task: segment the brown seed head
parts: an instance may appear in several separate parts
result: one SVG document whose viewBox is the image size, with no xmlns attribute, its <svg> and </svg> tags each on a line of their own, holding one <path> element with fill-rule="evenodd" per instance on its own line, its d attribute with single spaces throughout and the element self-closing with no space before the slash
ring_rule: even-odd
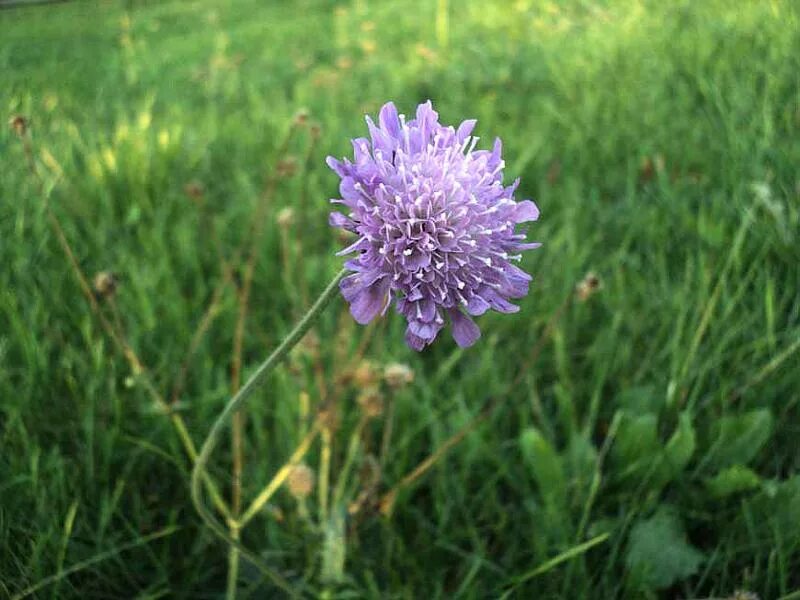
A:
<svg viewBox="0 0 800 600">
<path fill-rule="evenodd" d="M 116 292 L 118 285 L 118 278 L 116 274 L 106 271 L 101 271 L 95 275 L 93 282 L 94 291 L 97 297 L 103 299 L 112 297 Z"/>
<path fill-rule="evenodd" d="M 21 137 L 24 136 L 27 131 L 28 127 L 28 122 L 26 118 L 21 115 L 14 115 L 9 121 L 9 125 L 16 134 Z"/>
<path fill-rule="evenodd" d="M 375 418 L 379 417 L 383 414 L 384 400 L 383 396 L 377 387 L 371 387 L 363 390 L 357 397 L 357 403 L 366 417 L 371 418 Z"/>
<path fill-rule="evenodd" d="M 353 384 L 360 388 L 372 387 L 378 383 L 380 376 L 374 363 L 368 360 L 363 360 L 352 370 L 351 377 Z"/>
<path fill-rule="evenodd" d="M 295 157 L 291 156 L 280 160 L 277 164 L 276 168 L 278 177 L 284 178 L 293 176 L 297 170 L 297 161 Z"/>
<path fill-rule="evenodd" d="M 602 288 L 602 282 L 594 272 L 588 272 L 584 278 L 576 287 L 576 291 L 578 298 L 581 302 L 585 302 L 595 293 Z"/>
<path fill-rule="evenodd" d="M 414 381 L 414 372 L 409 366 L 399 363 L 389 363 L 384 369 L 383 376 L 386 383 L 390 388 L 399 389 L 408 385 Z"/>
<path fill-rule="evenodd" d="M 204 189 L 202 184 L 198 181 L 190 181 L 184 185 L 184 192 L 190 199 L 194 201 L 198 201 L 202 199 L 204 195 Z"/>
<path fill-rule="evenodd" d="M 294 116 L 294 122 L 298 125 L 302 125 L 306 124 L 309 118 L 310 114 L 309 110 L 306 108 L 301 108 L 297 110 Z"/>
<path fill-rule="evenodd" d="M 313 490 L 314 486 L 314 471 L 306 465 L 301 463 L 292 467 L 287 479 L 287 486 L 292 496 L 299 500 L 308 497 Z"/>
<path fill-rule="evenodd" d="M 323 427 L 333 432 L 337 430 L 340 424 L 340 417 L 339 412 L 334 404 L 329 403 L 319 409 L 318 417 Z"/>
<path fill-rule="evenodd" d="M 317 139 L 321 136 L 321 131 L 322 131 L 320 123 L 313 122 L 309 127 L 309 131 L 312 138 Z"/>
<path fill-rule="evenodd" d="M 294 219 L 294 210 L 290 207 L 285 207 L 278 212 L 276 217 L 276 221 L 281 228 L 287 228 L 293 223 Z"/>
</svg>

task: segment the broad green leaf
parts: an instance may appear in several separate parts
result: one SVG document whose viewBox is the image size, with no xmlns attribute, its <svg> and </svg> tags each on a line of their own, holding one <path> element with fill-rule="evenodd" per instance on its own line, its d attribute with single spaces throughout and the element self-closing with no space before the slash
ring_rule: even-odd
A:
<svg viewBox="0 0 800 600">
<path fill-rule="evenodd" d="M 664 589 L 696 573 L 704 558 L 703 554 L 688 543 L 682 523 L 676 514 L 662 507 L 651 518 L 641 521 L 634 526 L 631 532 L 625 559 L 626 567 L 634 578 L 646 586 L 655 589 Z"/>
<path fill-rule="evenodd" d="M 623 477 L 635 474 L 640 474 L 659 460 L 661 449 L 657 434 L 657 418 L 653 413 L 639 415 L 627 415 L 623 418 L 612 449 L 612 454 Z"/>
<path fill-rule="evenodd" d="M 548 502 L 562 505 L 566 497 L 566 487 L 564 471 L 561 459 L 553 447 L 541 434 L 536 428 L 531 427 L 522 432 L 520 439 L 520 446 L 524 458 L 532 470 L 535 479 L 543 498 Z"/>
<path fill-rule="evenodd" d="M 715 470 L 719 470 L 735 465 L 746 465 L 753 460 L 769 439 L 773 431 L 774 420 L 769 410 L 765 409 L 759 409 L 742 414 L 725 416 L 718 420 L 712 430 L 711 445 L 707 459 L 709 465 Z"/>
<path fill-rule="evenodd" d="M 570 492 L 573 502 L 579 504 L 584 502 L 597 468 L 597 451 L 590 439 L 583 435 L 577 433 L 572 435 L 565 455 L 569 480 Z"/>
<path fill-rule="evenodd" d="M 752 502 L 752 507 L 758 522 L 764 524 L 763 532 L 765 536 L 776 536 L 775 543 L 785 544 L 785 550 L 800 545 L 800 475 L 796 475 L 787 480 L 775 482 L 768 482 L 773 485 L 765 484 L 763 493 L 757 495 Z"/>
<path fill-rule="evenodd" d="M 651 413 L 658 413 L 665 403 L 665 394 L 657 392 L 654 386 L 648 385 L 628 388 L 622 391 L 616 399 L 616 404 L 626 412 L 633 415 Z"/>
<path fill-rule="evenodd" d="M 718 498 L 726 497 L 736 493 L 753 489 L 758 487 L 761 481 L 759 476 L 753 470 L 741 465 L 734 465 L 719 472 L 714 477 L 707 480 L 706 485 L 710 493 L 714 496 Z"/>
<path fill-rule="evenodd" d="M 689 413 L 685 411 L 680 414 L 677 428 L 668 441 L 665 448 L 664 453 L 663 474 L 664 472 L 665 483 L 677 477 L 686 467 L 693 455 L 696 447 L 696 437 Z"/>
</svg>

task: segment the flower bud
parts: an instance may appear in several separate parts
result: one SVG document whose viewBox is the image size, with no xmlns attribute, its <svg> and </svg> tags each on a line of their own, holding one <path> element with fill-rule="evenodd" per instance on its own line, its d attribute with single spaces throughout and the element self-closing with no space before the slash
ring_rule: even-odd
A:
<svg viewBox="0 0 800 600">
<path fill-rule="evenodd" d="M 184 192 L 190 199 L 194 201 L 198 201 L 202 199 L 204 195 L 204 190 L 203 186 L 200 182 L 196 181 L 190 181 L 184 185 Z"/>
<path fill-rule="evenodd" d="M 278 177 L 285 178 L 293 176 L 297 171 L 297 160 L 293 156 L 289 156 L 286 158 L 279 160 L 276 168 Z"/>
<path fill-rule="evenodd" d="M 27 131 L 28 126 L 28 122 L 26 118 L 21 115 L 14 115 L 9 121 L 9 125 L 14 131 L 20 137 L 24 136 Z"/>
<path fill-rule="evenodd" d="M 96 297 L 103 299 L 112 297 L 115 293 L 119 284 L 117 275 L 111 272 L 105 271 L 101 271 L 94 276 L 93 285 Z"/>
<path fill-rule="evenodd" d="M 277 212 L 276 220 L 279 226 L 284 229 L 289 227 L 293 223 L 294 219 L 294 210 L 290 207 L 286 207 Z"/>
<path fill-rule="evenodd" d="M 314 484 L 314 473 L 312 469 L 303 463 L 293 466 L 287 478 L 287 486 L 289 491 L 295 499 L 299 500 L 308 497 L 313 490 Z"/>
<path fill-rule="evenodd" d="M 304 108 L 300 108 L 294 115 L 294 120 L 295 124 L 300 125 L 304 125 L 308 121 L 310 114 L 308 109 Z"/>
<path fill-rule="evenodd" d="M 383 376 L 386 383 L 390 388 L 399 389 L 414 382 L 414 372 L 410 367 L 404 364 L 396 363 L 390 363 L 384 368 Z"/>
<path fill-rule="evenodd" d="M 380 417 L 383 413 L 384 400 L 382 395 L 377 387 L 371 387 L 363 390 L 357 397 L 357 403 L 366 417 L 371 418 L 375 418 Z"/>
<path fill-rule="evenodd" d="M 375 364 L 368 360 L 362 360 L 353 370 L 351 374 L 351 379 L 354 385 L 360 388 L 365 388 L 372 387 L 379 381 L 379 376 Z"/>
<path fill-rule="evenodd" d="M 585 302 L 600 289 L 602 288 L 602 282 L 594 272 L 589 272 L 576 287 L 576 293 L 580 302 Z"/>
</svg>

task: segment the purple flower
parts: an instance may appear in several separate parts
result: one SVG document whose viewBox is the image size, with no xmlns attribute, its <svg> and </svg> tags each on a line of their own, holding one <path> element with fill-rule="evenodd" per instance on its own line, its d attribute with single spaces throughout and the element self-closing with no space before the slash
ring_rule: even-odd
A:
<svg viewBox="0 0 800 600">
<path fill-rule="evenodd" d="M 472 317 L 491 309 L 508 314 L 520 310 L 509 299 L 525 297 L 532 277 L 512 263 L 521 259 L 520 252 L 538 247 L 539 243 L 525 243 L 525 231 L 516 231 L 516 224 L 537 219 L 540 211 L 531 200 L 515 201 L 513 196 L 520 180 L 504 187 L 500 139 L 496 139 L 492 151 L 474 150 L 478 138 L 470 135 L 477 121 L 466 120 L 456 129 L 441 125 L 430 101 L 417 107 L 416 119 L 407 122 L 390 101 L 381 108 L 378 125 L 366 117 L 371 139 L 354 138 L 354 161 L 327 158 L 328 165 L 340 176 L 340 198 L 331 201 L 345 206 L 347 213 L 331 212 L 329 224 L 358 235 L 356 241 L 338 254 L 357 254 L 344 265 L 353 272 L 341 281 L 340 288 L 356 321 L 364 325 L 380 313 L 384 314 L 394 299 L 397 310 L 409 321 L 405 338 L 410 347 L 419 351 L 434 340 L 449 318 L 455 340 L 462 348 L 472 345 L 481 335 Z"/>
</svg>

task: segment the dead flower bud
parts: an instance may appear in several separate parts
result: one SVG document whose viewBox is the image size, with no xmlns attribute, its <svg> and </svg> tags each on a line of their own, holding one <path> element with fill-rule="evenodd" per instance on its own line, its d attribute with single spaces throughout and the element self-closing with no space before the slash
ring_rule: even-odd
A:
<svg viewBox="0 0 800 600">
<path fill-rule="evenodd" d="M 184 185 L 183 190 L 187 197 L 194 201 L 198 201 L 202 199 L 204 195 L 204 190 L 203 186 L 200 182 L 196 181 L 190 181 Z"/>
<path fill-rule="evenodd" d="M 592 295 L 602 288 L 602 283 L 598 276 L 593 272 L 588 272 L 584 278 L 576 287 L 576 293 L 580 301 L 583 302 L 587 301 Z"/>
<path fill-rule="evenodd" d="M 382 395 L 377 387 L 371 387 L 363 390 L 357 397 L 357 403 L 366 417 L 371 418 L 375 418 L 379 417 L 383 414 L 384 400 Z"/>
<path fill-rule="evenodd" d="M 27 130 L 28 126 L 28 122 L 26 118 L 21 115 L 14 115 L 9 121 L 9 125 L 14 131 L 20 137 L 24 136 Z"/>
<path fill-rule="evenodd" d="M 308 109 L 304 108 L 299 108 L 294 116 L 294 121 L 296 125 L 304 125 L 308 121 L 310 114 Z"/>
<path fill-rule="evenodd" d="M 94 291 L 97 298 L 103 299 L 112 297 L 115 293 L 119 283 L 117 275 L 111 272 L 105 271 L 101 271 L 95 275 L 93 282 Z"/>
<path fill-rule="evenodd" d="M 287 484 L 289 491 L 295 499 L 299 500 L 308 497 L 313 490 L 315 477 L 312 469 L 303 463 L 293 466 L 287 478 Z"/>
<path fill-rule="evenodd" d="M 383 377 L 386 383 L 390 388 L 399 389 L 414 382 L 414 372 L 409 366 L 399 363 L 389 363 L 384 369 Z"/>
<path fill-rule="evenodd" d="M 334 433 L 339 428 L 340 422 L 340 415 L 335 405 L 328 404 L 320 409 L 317 417 L 324 428 Z"/>
<path fill-rule="evenodd" d="M 367 360 L 363 360 L 352 370 L 351 379 L 354 385 L 360 388 L 366 388 L 374 386 L 379 381 L 379 376 L 375 364 L 371 361 Z"/>
<path fill-rule="evenodd" d="M 285 178 L 291 177 L 296 173 L 297 169 L 297 162 L 296 158 L 291 156 L 280 160 L 277 164 L 276 170 L 278 177 Z"/>
<path fill-rule="evenodd" d="M 293 223 L 294 219 L 294 210 L 290 207 L 285 207 L 278 212 L 276 218 L 278 225 L 282 228 L 287 228 Z"/>
</svg>

